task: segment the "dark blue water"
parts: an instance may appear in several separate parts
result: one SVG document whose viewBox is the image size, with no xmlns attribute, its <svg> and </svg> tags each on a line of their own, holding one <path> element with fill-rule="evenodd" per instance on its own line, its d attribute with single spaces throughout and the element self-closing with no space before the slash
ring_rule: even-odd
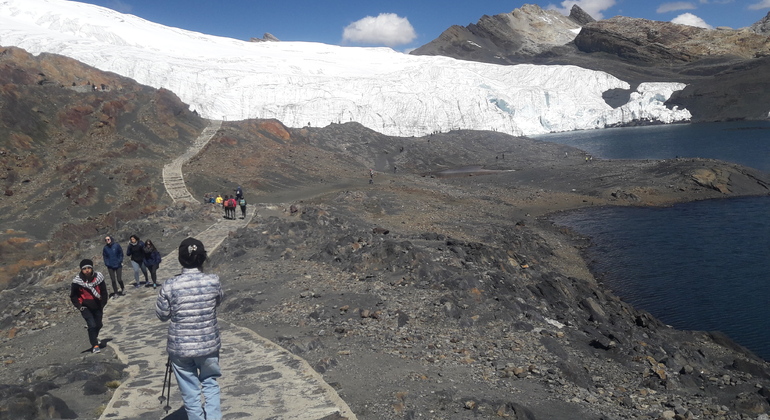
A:
<svg viewBox="0 0 770 420">
<path fill-rule="evenodd" d="M 770 361 L 770 197 L 752 197 L 694 202 L 663 208 L 609 207 L 576 211 L 556 216 L 553 220 L 592 238 L 592 245 L 586 252 L 592 271 L 614 292 L 636 307 L 648 311 L 666 323 L 680 329 L 721 331 L 765 359 Z M 653 159 L 679 157 L 703 157 L 727 160 L 770 172 L 770 123 L 751 123 L 741 122 L 628 128 L 539 136 L 539 139 L 575 146 L 601 158 L 632 159 Z"/>
</svg>

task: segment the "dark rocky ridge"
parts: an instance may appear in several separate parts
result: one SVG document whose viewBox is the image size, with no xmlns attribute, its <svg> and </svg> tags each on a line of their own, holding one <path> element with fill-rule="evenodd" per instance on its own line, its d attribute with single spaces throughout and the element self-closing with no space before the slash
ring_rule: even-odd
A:
<svg viewBox="0 0 770 420">
<path fill-rule="evenodd" d="M 689 84 L 686 91 L 675 93 L 669 105 L 686 105 L 693 115 L 694 122 L 768 118 L 765 89 L 770 79 L 767 60 L 761 59 L 770 53 L 770 42 L 766 36 L 767 16 L 749 28 L 737 30 L 726 28 L 711 30 L 683 25 L 617 16 L 607 20 L 589 21 L 582 10 L 574 8 L 568 20 L 581 27 L 580 33 L 564 43 L 544 42 L 550 33 L 553 40 L 557 34 L 566 35 L 570 29 L 565 16 L 551 24 L 538 27 L 539 35 L 533 37 L 530 25 L 518 23 L 536 19 L 544 11 L 529 5 L 508 14 L 480 18 L 478 24 L 465 27 L 452 27 L 435 40 L 413 51 L 412 54 L 433 55 L 444 55 L 460 59 L 501 64 L 568 64 L 606 72 L 628 82 L 634 89 L 637 83 L 655 81 L 681 82 Z M 524 16 L 517 21 L 510 19 L 511 15 Z M 518 22 L 507 26 L 492 23 Z M 525 50 L 521 45 L 530 45 Z"/>
<path fill-rule="evenodd" d="M 595 205 L 663 205 L 681 201 L 768 194 L 768 175 L 729 163 L 702 159 L 658 161 L 586 161 L 577 149 L 491 132 L 456 131 L 422 138 L 387 137 L 353 123 L 292 130 L 273 120 L 225 122 L 219 134 L 183 170 L 195 197 L 243 185 L 250 203 L 261 204 L 258 217 L 249 227 L 232 233 L 207 266 L 223 277 L 228 297 L 220 315 L 250 328 L 304 357 L 333 384 L 361 419 L 467 418 L 572 419 L 680 418 L 743 419 L 770 412 L 770 366 L 719 334 L 677 331 L 621 301 L 598 284 L 580 257 L 579 249 L 590 243 L 548 222 L 548 212 Z M 62 173 L 45 170 L 6 180 L 6 188 L 29 199 L 28 185 L 46 185 L 51 197 L 30 211 L 44 213 L 66 201 L 65 223 L 41 216 L 34 232 L 21 231 L 13 218 L 3 219 L 3 255 L 13 249 L 17 266 L 0 298 L 0 373 L 2 412 L 29 413 L 29 418 L 64 417 L 73 413 L 93 419 L 122 373 L 108 346 L 98 360 L 80 354 L 86 336 L 65 295 L 77 260 L 88 257 L 100 264 L 101 236 L 108 232 L 124 243 L 130 233 L 153 239 L 164 253 L 172 250 L 183 236 L 203 230 L 220 212 L 212 205 L 172 204 L 161 189 L 159 169 L 192 142 L 204 124 L 171 94 L 124 81 L 123 91 L 109 91 L 128 108 L 146 112 L 116 114 L 117 137 L 99 134 L 102 118 L 84 118 L 84 130 L 74 131 L 54 117 L 40 136 L 23 124 L 37 114 L 10 120 L 18 108 L 0 107 L 0 121 L 9 121 L 0 137 L 6 171 L 17 171 L 16 162 L 34 160 L 62 164 L 69 159 L 49 155 L 63 138 L 67 156 L 95 156 L 111 165 L 88 165 Z M 99 102 L 103 93 L 79 93 L 65 83 L 40 85 L 26 81 L 54 62 L 57 68 L 96 72 L 89 78 L 110 76 L 54 55 L 33 58 L 16 49 L 0 61 L 14 78 L 1 86 L 28 109 L 39 107 L 49 115 Z M 112 220 L 109 215 L 136 199 L 136 190 L 150 186 L 156 198 Z M 70 184 L 69 174 L 94 198 L 69 202 L 63 190 Z M 3 212 L 22 216 L 26 202 L 3 199 Z M 149 152 L 138 154 L 121 148 L 107 156 L 103 148 L 139 143 Z M 25 150 L 11 140 L 22 133 L 40 143 Z M 146 178 L 123 178 L 124 170 L 149 167 Z M 95 380 L 88 382 L 82 374 L 86 361 Z M 377 170 L 371 185 L 368 168 Z M 177 112 L 163 112 L 165 103 Z M 441 175 L 458 168 L 454 176 Z"/>
</svg>

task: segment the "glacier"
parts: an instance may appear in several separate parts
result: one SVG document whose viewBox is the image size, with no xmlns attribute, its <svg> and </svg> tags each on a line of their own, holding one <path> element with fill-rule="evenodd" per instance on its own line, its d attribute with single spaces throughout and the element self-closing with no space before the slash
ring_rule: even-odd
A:
<svg viewBox="0 0 770 420">
<path fill-rule="evenodd" d="M 514 65 L 506 66 L 457 60 L 448 57 L 407 55 L 388 48 L 345 47 L 309 42 L 248 42 L 168 27 L 102 7 L 65 0 L 0 0 L 0 45 L 20 47 L 33 54 L 52 53 L 67 56 L 97 68 L 129 77 L 144 85 L 171 90 L 203 117 L 220 120 L 239 120 L 253 118 L 276 118 L 289 127 L 317 126 L 354 121 L 386 135 L 417 136 L 458 129 L 493 130 L 517 136 L 599 128 L 631 123 L 642 119 L 670 123 L 690 120 L 692 114 L 686 109 L 670 109 L 663 105 L 672 93 L 685 87 L 683 83 L 641 83 L 625 105 L 612 109 L 601 96 L 610 89 L 630 89 L 630 84 L 606 73 L 573 66 Z"/>
</svg>

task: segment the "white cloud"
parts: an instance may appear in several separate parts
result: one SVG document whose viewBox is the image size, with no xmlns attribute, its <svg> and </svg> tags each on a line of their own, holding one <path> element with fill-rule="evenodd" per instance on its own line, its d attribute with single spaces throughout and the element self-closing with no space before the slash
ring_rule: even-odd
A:
<svg viewBox="0 0 770 420">
<path fill-rule="evenodd" d="M 417 36 L 415 31 L 407 18 L 391 13 L 382 13 L 376 17 L 367 16 L 345 27 L 343 33 L 343 41 L 362 44 L 371 44 L 393 46 L 406 44 L 414 40 Z"/>
<path fill-rule="evenodd" d="M 673 2 L 671 3 L 664 3 L 660 5 L 656 11 L 658 13 L 665 13 L 673 11 L 686 10 L 693 10 L 697 8 L 693 3 L 689 2 Z"/>
<path fill-rule="evenodd" d="M 708 29 L 713 29 L 713 26 L 708 24 L 701 18 L 691 13 L 684 13 L 674 18 L 671 22 L 673 23 L 686 25 Z"/>
<path fill-rule="evenodd" d="M 748 6 L 748 9 L 753 10 L 757 10 L 761 9 L 770 8 L 770 0 L 763 0 L 759 2 Z"/>
<path fill-rule="evenodd" d="M 597 20 L 600 20 L 604 18 L 603 11 L 615 5 L 616 1 L 614 0 L 565 0 L 561 2 L 561 6 L 550 4 L 546 9 L 556 10 L 568 16 L 573 5 L 577 5 L 592 17 Z"/>
</svg>

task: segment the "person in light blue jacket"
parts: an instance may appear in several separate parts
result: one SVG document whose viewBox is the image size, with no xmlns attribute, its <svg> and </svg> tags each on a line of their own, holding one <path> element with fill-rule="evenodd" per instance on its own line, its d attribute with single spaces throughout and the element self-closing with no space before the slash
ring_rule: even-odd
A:
<svg viewBox="0 0 770 420">
<path fill-rule="evenodd" d="M 180 244 L 178 259 L 183 268 L 181 274 L 165 281 L 159 291 L 155 308 L 157 317 L 162 321 L 169 321 L 167 341 L 167 350 L 184 403 L 185 409 L 189 420 L 222 420 L 220 405 L 220 390 L 217 380 L 221 375 L 219 364 L 219 353 L 221 342 L 217 319 L 217 308 L 224 297 L 218 275 L 205 273 L 200 270 L 207 256 L 203 243 L 193 238 L 187 238 Z M 205 399 L 205 404 L 200 400 Z"/>
</svg>

